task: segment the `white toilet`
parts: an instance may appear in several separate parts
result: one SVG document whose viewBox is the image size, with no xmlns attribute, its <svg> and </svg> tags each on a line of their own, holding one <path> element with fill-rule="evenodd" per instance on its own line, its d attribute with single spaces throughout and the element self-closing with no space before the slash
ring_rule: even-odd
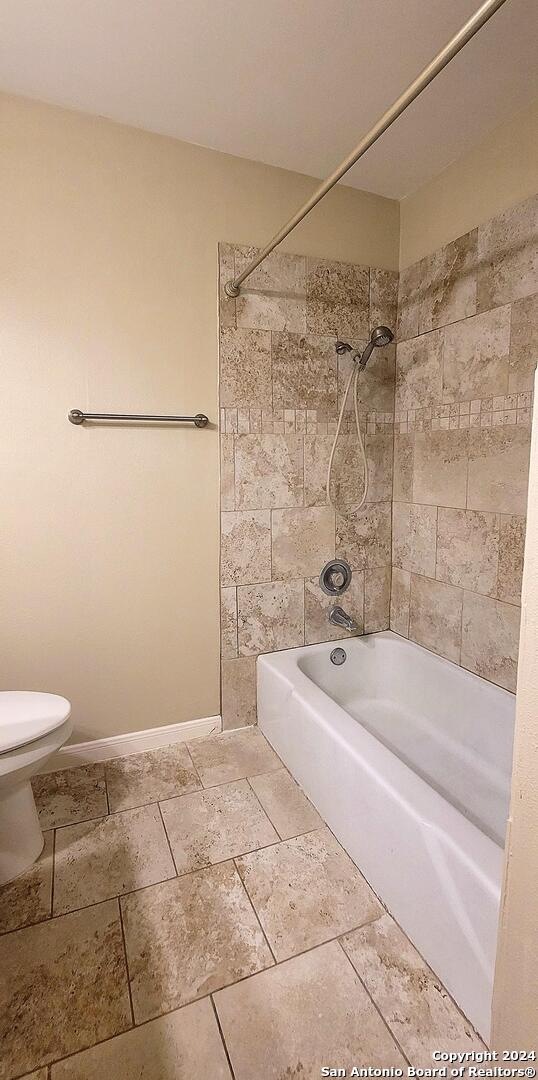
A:
<svg viewBox="0 0 538 1080">
<path fill-rule="evenodd" d="M 10 691 L 0 693 L 0 885 L 6 884 L 27 870 L 39 856 L 44 843 L 30 781 L 33 775 L 38 772 L 46 760 L 65 743 L 71 733 L 72 726 L 70 702 L 60 696 L 45 693 Z"/>
</svg>

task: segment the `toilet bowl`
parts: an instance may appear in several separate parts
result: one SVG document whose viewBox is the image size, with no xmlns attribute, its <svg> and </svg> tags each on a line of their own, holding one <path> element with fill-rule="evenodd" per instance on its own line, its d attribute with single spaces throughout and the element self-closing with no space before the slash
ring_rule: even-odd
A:
<svg viewBox="0 0 538 1080">
<path fill-rule="evenodd" d="M 44 840 L 39 821 L 30 781 L 32 776 L 40 770 L 47 759 L 65 743 L 72 731 L 71 704 L 64 698 L 53 694 L 19 691 L 0 692 L 0 885 L 6 884 L 26 871 L 37 859 L 43 847 Z"/>
</svg>

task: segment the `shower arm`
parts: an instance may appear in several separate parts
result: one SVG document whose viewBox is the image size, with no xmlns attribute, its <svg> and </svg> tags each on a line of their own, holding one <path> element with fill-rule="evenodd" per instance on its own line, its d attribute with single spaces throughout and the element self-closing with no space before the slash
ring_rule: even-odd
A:
<svg viewBox="0 0 538 1080">
<path fill-rule="evenodd" d="M 267 257 L 297 226 L 421 93 L 485 24 L 505 2 L 505 0 L 486 0 L 480 7 L 389 108 L 363 138 L 352 152 L 337 168 L 313 193 L 310 197 L 239 275 L 225 284 L 225 293 L 231 298 L 238 296 L 242 284 Z"/>
</svg>

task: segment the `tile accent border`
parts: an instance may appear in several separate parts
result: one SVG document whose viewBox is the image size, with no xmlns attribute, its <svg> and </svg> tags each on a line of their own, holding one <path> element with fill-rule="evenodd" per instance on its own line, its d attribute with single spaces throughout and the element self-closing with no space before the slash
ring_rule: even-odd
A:
<svg viewBox="0 0 538 1080">
<path fill-rule="evenodd" d="M 66 745 L 45 762 L 44 766 L 39 770 L 39 774 L 47 774 L 51 772 L 80 766 L 91 763 L 106 761 L 160 748 L 166 746 L 221 732 L 222 722 L 220 715 L 196 719 L 95 740 L 88 742 Z"/>
<path fill-rule="evenodd" d="M 338 417 L 336 413 L 329 414 L 321 410 L 279 409 L 220 408 L 220 434 L 282 434 L 295 433 L 302 434 L 335 435 Z M 362 423 L 366 425 L 366 434 L 377 434 L 392 433 L 394 429 L 394 414 L 368 410 L 361 406 L 359 412 Z M 354 415 L 350 412 L 343 417 L 342 431 L 348 433 L 356 432 Z"/>
<path fill-rule="evenodd" d="M 532 421 L 534 392 L 527 391 L 523 393 L 446 403 L 405 410 L 396 411 L 394 415 L 394 429 L 396 433 L 403 434 L 413 431 L 444 430 L 464 429 L 471 427 L 489 427 L 517 425 L 531 426 Z"/>
</svg>

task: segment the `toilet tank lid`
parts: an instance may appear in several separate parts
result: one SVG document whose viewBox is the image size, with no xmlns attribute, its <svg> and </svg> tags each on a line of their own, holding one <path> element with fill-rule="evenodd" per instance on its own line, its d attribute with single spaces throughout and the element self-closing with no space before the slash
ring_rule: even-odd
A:
<svg viewBox="0 0 538 1080">
<path fill-rule="evenodd" d="M 21 691 L 0 691 L 0 754 L 15 749 L 42 737 L 58 727 L 67 720 L 71 711 L 71 706 L 68 700 L 58 695 L 37 692 Z"/>
</svg>

